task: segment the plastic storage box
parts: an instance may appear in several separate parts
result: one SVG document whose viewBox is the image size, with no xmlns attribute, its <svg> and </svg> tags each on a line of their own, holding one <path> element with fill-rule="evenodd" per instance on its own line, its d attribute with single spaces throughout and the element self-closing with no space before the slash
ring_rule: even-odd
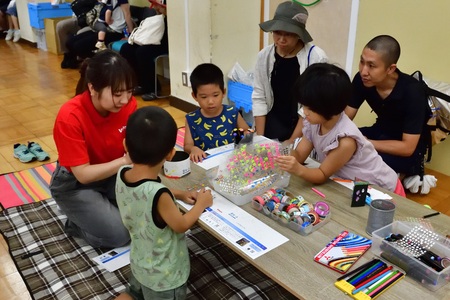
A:
<svg viewBox="0 0 450 300">
<path fill-rule="evenodd" d="M 235 103 L 235 104 L 238 109 L 241 108 L 245 111 L 243 112 L 248 112 L 252 110 L 252 99 L 251 94 L 252 96 L 253 87 L 237 82 L 230 80 L 228 82 L 228 98 Z"/>
<path fill-rule="evenodd" d="M 251 203 L 252 208 L 265 215 L 279 222 L 283 225 L 300 234 L 305 236 L 324 226 L 331 218 L 331 213 L 328 205 L 325 201 L 320 201 L 316 203 L 310 203 L 304 200 L 303 197 L 294 195 L 285 189 L 273 187 L 271 190 L 265 190 L 263 195 L 258 195 L 258 197 L 254 197 Z M 299 223 L 297 220 L 305 218 L 294 214 L 300 214 L 306 217 L 308 219 Z M 317 209 L 321 209 L 322 213 L 319 215 Z M 290 212 L 291 207 L 293 211 L 295 208 L 297 212 Z M 272 202 L 272 208 L 270 208 L 269 202 Z"/>
<path fill-rule="evenodd" d="M 31 27 L 38 29 L 45 29 L 44 18 L 68 17 L 72 16 L 73 13 L 70 6 L 70 3 L 62 3 L 57 5 L 53 5 L 49 2 L 41 2 L 39 3 L 28 3 L 28 7 L 30 23 Z"/>
<path fill-rule="evenodd" d="M 396 265 L 405 271 L 407 275 L 413 278 L 426 288 L 433 291 L 437 290 L 450 281 L 450 265 L 439 272 L 414 257 L 409 250 L 396 243 L 387 241 L 386 238 L 392 234 L 401 234 L 405 236 L 422 225 L 416 223 L 396 221 L 373 232 L 372 237 L 372 251 L 378 256 Z M 442 258 L 450 258 L 450 243 L 442 236 L 435 233 L 422 235 L 416 240 L 422 243 L 427 243 L 432 246 L 426 248 Z M 433 236 L 433 243 L 427 242 L 430 236 Z M 414 238 L 411 243 L 414 243 Z"/>
</svg>

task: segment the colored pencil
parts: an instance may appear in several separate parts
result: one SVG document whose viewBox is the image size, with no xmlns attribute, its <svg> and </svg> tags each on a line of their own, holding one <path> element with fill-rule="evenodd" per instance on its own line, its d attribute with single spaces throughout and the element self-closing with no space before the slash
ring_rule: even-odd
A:
<svg viewBox="0 0 450 300">
<path fill-rule="evenodd" d="M 383 263 L 385 262 L 381 262 L 381 261 L 367 269 L 363 272 L 361 273 L 352 280 L 348 281 L 348 282 L 354 286 L 356 285 L 359 279 L 363 278 L 372 271 L 385 264 Z"/>
<path fill-rule="evenodd" d="M 376 278 L 368 282 L 364 285 L 363 285 L 357 289 L 353 290 L 352 293 L 353 295 L 359 292 L 379 281 L 380 281 L 380 277 L 376 277 Z M 390 278 L 396 274 L 396 272 L 388 271 L 389 272 L 389 276 L 385 279 L 386 281 Z"/>
<path fill-rule="evenodd" d="M 397 270 L 390 272 L 388 275 L 383 277 L 377 284 L 372 287 L 369 287 L 369 290 L 365 292 L 368 294 L 368 295 L 374 291 L 379 287 L 389 280 L 392 277 L 396 275 L 396 274 L 400 272 Z"/>
<path fill-rule="evenodd" d="M 385 274 L 391 270 L 392 270 L 392 266 L 390 266 L 386 268 L 386 266 L 382 266 L 383 269 L 378 269 L 376 273 L 371 275 L 369 275 L 365 278 L 366 279 L 355 286 L 355 289 L 357 289 L 369 282 L 376 278 L 377 278 L 381 279 L 384 275 Z"/>
<path fill-rule="evenodd" d="M 356 269 L 338 278 L 337 281 L 343 280 L 345 278 L 352 278 L 349 276 L 353 276 L 354 278 L 353 274 L 358 274 L 358 272 L 359 272 L 366 269 L 366 268 L 370 268 L 370 267 L 380 261 L 378 260 L 380 259 L 374 259 L 374 260 L 367 262 Z"/>
<path fill-rule="evenodd" d="M 372 298 L 376 297 L 378 295 L 388 288 L 401 278 L 403 275 L 403 273 L 399 272 L 398 273 L 376 289 L 369 294 L 368 295 Z"/>
</svg>

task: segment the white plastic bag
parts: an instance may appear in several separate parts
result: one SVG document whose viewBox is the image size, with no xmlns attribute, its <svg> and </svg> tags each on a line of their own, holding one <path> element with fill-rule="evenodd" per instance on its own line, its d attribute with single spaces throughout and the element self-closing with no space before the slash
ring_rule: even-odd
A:
<svg viewBox="0 0 450 300">
<path fill-rule="evenodd" d="M 164 34 L 165 28 L 164 19 L 164 15 L 160 14 L 158 15 L 152 16 L 145 19 L 140 23 L 139 27 L 135 28 L 130 35 L 128 39 L 128 44 L 147 45 L 161 45 L 161 40 Z"/>
<path fill-rule="evenodd" d="M 250 72 L 245 72 L 245 71 L 237 61 L 235 64 L 228 74 L 228 78 L 232 80 L 233 81 L 241 83 L 249 86 L 253 86 L 253 72 L 249 71 Z"/>
</svg>

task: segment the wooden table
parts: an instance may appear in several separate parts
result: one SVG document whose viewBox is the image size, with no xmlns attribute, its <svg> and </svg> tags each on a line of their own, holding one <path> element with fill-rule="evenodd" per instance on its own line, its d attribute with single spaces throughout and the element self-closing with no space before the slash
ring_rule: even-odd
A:
<svg viewBox="0 0 450 300">
<path fill-rule="evenodd" d="M 241 208 L 287 237 L 290 241 L 254 260 L 239 251 L 230 243 L 200 222 L 201 226 L 239 254 L 245 259 L 300 299 L 351 299 L 351 297 L 345 294 L 335 287 L 334 283 L 340 274 L 314 261 L 313 257 L 334 237 L 338 235 L 341 231 L 346 230 L 368 237 L 365 229 L 369 210 L 368 206 L 360 207 L 350 207 L 352 190 L 331 181 L 316 187 L 327 196 L 325 200 L 329 205 L 331 213 L 331 220 L 321 228 L 307 236 L 303 236 L 283 226 L 279 223 L 253 209 L 250 204 L 243 205 Z M 450 283 L 435 292 L 430 291 L 407 276 L 379 298 L 384 299 L 450 299 Z M 430 213 L 429 209 L 406 198 L 401 197 L 387 191 L 379 189 L 392 196 L 396 204 L 395 220 L 404 220 L 409 217 L 418 218 Z M 170 188 L 186 189 L 194 187 L 198 188 L 199 184 L 206 183 L 205 170 L 191 162 L 191 173 L 182 179 L 169 179 L 161 175 L 163 183 Z M 295 176 L 291 176 L 290 183 L 286 189 L 296 195 L 302 195 L 308 202 L 316 202 L 322 199 L 310 189 L 315 186 Z M 436 231 L 450 233 L 450 217 L 442 214 L 428 219 Z M 350 271 L 375 257 L 370 249 L 350 270 Z"/>
</svg>

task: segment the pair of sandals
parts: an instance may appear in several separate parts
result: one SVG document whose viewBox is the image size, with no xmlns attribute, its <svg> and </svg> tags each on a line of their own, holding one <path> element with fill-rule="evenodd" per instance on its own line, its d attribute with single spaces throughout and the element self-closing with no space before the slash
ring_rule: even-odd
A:
<svg viewBox="0 0 450 300">
<path fill-rule="evenodd" d="M 32 142 L 28 142 L 28 145 L 26 145 L 18 143 L 14 145 L 14 157 L 18 159 L 21 163 L 26 163 L 34 161 L 45 161 L 50 159 L 50 157 L 48 153 L 44 151 L 38 143 Z"/>
</svg>

